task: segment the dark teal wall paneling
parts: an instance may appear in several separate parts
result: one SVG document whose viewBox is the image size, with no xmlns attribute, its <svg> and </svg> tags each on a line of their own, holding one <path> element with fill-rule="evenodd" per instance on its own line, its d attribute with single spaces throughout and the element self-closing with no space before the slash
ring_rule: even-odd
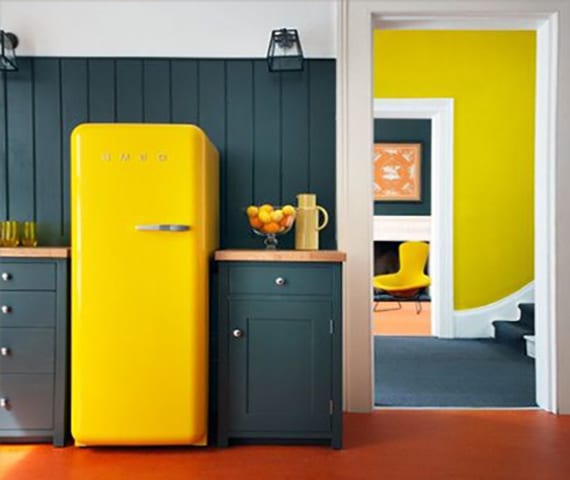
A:
<svg viewBox="0 0 570 480">
<path fill-rule="evenodd" d="M 76 125 L 89 121 L 88 86 L 88 61 L 84 59 L 62 59 L 61 64 L 61 85 L 62 125 L 61 131 L 62 139 L 62 157 L 63 163 L 61 172 L 63 192 L 62 198 L 63 216 L 63 239 L 68 241 L 71 228 L 70 210 L 69 206 L 71 201 L 70 188 L 70 135 Z"/>
<path fill-rule="evenodd" d="M 115 61 L 115 67 L 116 75 L 115 79 L 116 103 L 116 122 L 132 122 L 134 123 L 143 121 L 143 100 L 144 96 L 143 85 L 143 61 L 136 59 L 121 59 Z"/>
<path fill-rule="evenodd" d="M 79 123 L 96 122 L 194 123 L 203 128 L 221 153 L 221 243 L 223 248 L 262 248 L 262 239 L 254 235 L 247 226 L 244 208 L 251 203 L 296 204 L 296 193 L 314 192 L 331 217 L 331 224 L 321 234 L 321 248 L 336 248 L 335 199 L 335 60 L 307 60 L 304 72 L 268 73 L 265 60 L 235 59 L 230 60 L 99 58 L 21 58 L 19 72 L 0 73 L 0 219 L 37 220 L 41 245 L 69 245 L 70 230 L 69 139 L 72 129 Z M 293 232 L 281 239 L 282 247 L 293 247 Z"/>
<path fill-rule="evenodd" d="M 253 168 L 253 193 L 252 198 L 254 203 L 259 204 L 266 202 L 273 198 L 279 201 L 281 196 L 281 166 L 282 162 L 281 153 L 281 116 L 274 113 L 281 110 L 281 75 L 272 75 L 266 74 L 267 66 L 262 63 L 256 63 L 254 67 L 253 113 L 254 129 Z"/>
<path fill-rule="evenodd" d="M 226 230 L 239 238 L 250 238 L 251 232 L 240 211 L 242 206 L 253 202 L 254 185 L 253 181 L 254 169 L 254 108 L 254 93 L 253 89 L 254 69 L 252 64 L 231 62 L 227 67 L 226 113 L 227 125 L 225 168 L 225 176 L 228 180 L 224 189 L 227 207 L 226 212 Z M 227 199 L 232 199 L 233 204 L 229 205 Z"/>
<path fill-rule="evenodd" d="M 33 62 L 25 59 L 20 64 L 19 74 L 22 80 L 21 82 L 8 82 L 6 86 L 6 104 L 7 114 L 6 118 L 7 156 L 8 204 L 16 218 L 30 219 L 35 217 L 35 198 L 34 171 L 35 163 L 33 133 L 33 106 L 34 102 L 33 91 Z"/>
<path fill-rule="evenodd" d="M 320 245 L 322 249 L 336 247 L 336 213 L 335 209 L 336 201 L 336 169 L 331 165 L 336 165 L 335 156 L 336 131 L 335 122 L 330 120 L 335 118 L 335 97 L 336 93 L 335 80 L 335 62 L 318 62 L 310 64 L 309 112 L 319 112 L 319 114 L 309 114 L 309 149 L 308 180 L 310 192 L 317 193 L 318 203 L 329 212 L 329 225 L 320 234 Z"/>
<path fill-rule="evenodd" d="M 431 215 L 431 120 L 425 119 L 374 119 L 374 143 L 420 143 L 422 155 L 421 168 L 421 201 L 409 202 L 374 202 L 374 215 Z"/>
<path fill-rule="evenodd" d="M 0 135 L 0 146 L 0 219 L 5 219 L 8 215 L 8 180 L 7 176 L 8 172 L 7 157 L 7 144 L 6 127 L 7 119 L 6 98 L 7 94 L 6 89 L 6 82 L 5 80 L 6 72 L 0 72 Z"/>
<path fill-rule="evenodd" d="M 175 123 L 185 123 L 196 124 L 198 121 L 198 108 L 199 104 L 198 97 L 199 92 L 198 87 L 198 61 L 194 60 L 171 60 L 171 105 L 172 121 Z"/>
<path fill-rule="evenodd" d="M 88 104 L 90 121 L 103 122 L 115 122 L 117 118 L 116 107 L 115 84 L 116 73 L 115 62 L 109 59 L 95 59 L 88 62 Z"/>
<path fill-rule="evenodd" d="M 68 240 L 64 224 L 63 193 L 63 172 L 62 115 L 61 66 L 60 62 L 44 59 L 36 59 L 34 63 L 34 93 L 35 97 L 34 108 L 34 123 L 36 196 L 36 220 L 40 227 L 39 232 L 39 239 L 41 244 L 66 244 Z M 12 218 L 16 218 L 14 213 L 10 212 Z"/>
</svg>

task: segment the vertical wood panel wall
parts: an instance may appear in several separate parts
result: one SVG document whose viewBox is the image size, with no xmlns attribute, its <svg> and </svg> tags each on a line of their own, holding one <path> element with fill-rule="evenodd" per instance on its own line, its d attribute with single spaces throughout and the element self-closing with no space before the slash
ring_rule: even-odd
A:
<svg viewBox="0 0 570 480">
<path fill-rule="evenodd" d="M 40 245 L 68 245 L 70 240 L 69 138 L 73 127 L 84 122 L 194 123 L 203 128 L 221 152 L 221 243 L 224 248 L 263 248 L 262 241 L 249 230 L 243 210 L 247 205 L 268 202 L 276 204 L 296 203 L 296 193 L 312 192 L 317 194 L 319 203 L 328 210 L 332 222 L 321 234 L 321 248 L 336 248 L 335 197 L 335 60 L 307 60 L 304 72 L 269 73 L 264 60 L 238 60 L 57 58 L 20 58 L 18 72 L 0 73 L 0 219 L 37 220 Z M 283 247 L 293 248 L 293 234 L 289 233 L 280 242 Z"/>
</svg>

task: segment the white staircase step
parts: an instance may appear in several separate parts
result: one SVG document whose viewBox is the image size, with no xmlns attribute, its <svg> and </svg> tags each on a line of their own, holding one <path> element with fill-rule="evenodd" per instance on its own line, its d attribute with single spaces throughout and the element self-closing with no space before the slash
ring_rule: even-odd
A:
<svg viewBox="0 0 570 480">
<path fill-rule="evenodd" d="M 526 355 L 532 358 L 535 358 L 535 336 L 533 335 L 524 335 L 523 339 L 524 338 L 526 342 Z"/>
</svg>

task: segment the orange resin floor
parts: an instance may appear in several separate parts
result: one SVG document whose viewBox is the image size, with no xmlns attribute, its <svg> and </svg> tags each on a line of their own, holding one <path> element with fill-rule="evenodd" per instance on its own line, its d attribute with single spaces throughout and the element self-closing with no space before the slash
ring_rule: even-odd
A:
<svg viewBox="0 0 570 480">
<path fill-rule="evenodd" d="M 422 302 L 422 311 L 416 315 L 415 302 L 401 302 L 402 309 L 397 310 L 374 312 L 373 333 L 375 335 L 419 336 L 431 336 L 431 302 Z M 398 307 L 396 302 L 380 302 L 378 308 L 386 309 Z"/>
<path fill-rule="evenodd" d="M 555 416 L 539 411 L 380 410 L 369 414 L 346 414 L 344 419 L 345 433 L 345 449 L 337 451 L 321 446 L 235 446 L 227 449 L 205 448 L 74 448 L 55 449 L 50 446 L 0 446 L 0 479 L 5 480 L 156 480 L 214 480 L 218 479 L 249 480 L 300 480 L 371 479 L 498 480 L 568 480 L 570 473 L 570 416 Z"/>
</svg>

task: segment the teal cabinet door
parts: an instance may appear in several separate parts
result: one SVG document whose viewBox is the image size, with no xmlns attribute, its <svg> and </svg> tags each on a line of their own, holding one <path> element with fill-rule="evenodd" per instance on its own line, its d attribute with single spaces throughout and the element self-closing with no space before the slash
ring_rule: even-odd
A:
<svg viewBox="0 0 570 480">
<path fill-rule="evenodd" d="M 284 300 L 248 301 L 235 300 L 230 303 L 229 344 L 229 390 L 231 401 L 229 408 L 229 435 L 246 435 L 259 433 L 281 435 L 286 432 L 293 433 L 297 432 L 328 433 L 331 428 L 329 405 L 331 398 L 331 302 L 315 301 L 288 302 Z"/>
</svg>

